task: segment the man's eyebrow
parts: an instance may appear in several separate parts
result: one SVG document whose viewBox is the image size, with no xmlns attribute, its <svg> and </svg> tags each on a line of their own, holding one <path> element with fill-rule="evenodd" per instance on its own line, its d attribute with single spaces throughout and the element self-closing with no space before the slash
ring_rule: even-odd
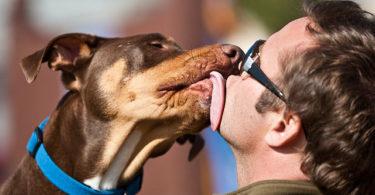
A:
<svg viewBox="0 0 375 195">
<path fill-rule="evenodd" d="M 259 46 L 258 56 L 259 54 L 259 66 L 261 66 L 261 62 L 262 54 L 261 56 L 263 49 L 264 45 L 266 44 L 267 40 L 263 40 L 265 41 Z"/>
<path fill-rule="evenodd" d="M 259 54 L 261 54 L 264 46 L 266 44 L 267 40 L 266 40 L 260 45 L 259 50 Z"/>
</svg>

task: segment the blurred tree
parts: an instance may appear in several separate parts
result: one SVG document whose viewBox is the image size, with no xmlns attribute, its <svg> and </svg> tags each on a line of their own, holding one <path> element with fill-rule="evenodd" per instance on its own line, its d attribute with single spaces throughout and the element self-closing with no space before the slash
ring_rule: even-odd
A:
<svg viewBox="0 0 375 195">
<path fill-rule="evenodd" d="M 302 1 L 300 0 L 242 0 L 238 0 L 238 5 L 243 9 L 250 12 L 261 20 L 270 32 L 274 32 L 278 30 L 287 23 L 292 20 L 302 16 L 301 5 Z"/>
</svg>

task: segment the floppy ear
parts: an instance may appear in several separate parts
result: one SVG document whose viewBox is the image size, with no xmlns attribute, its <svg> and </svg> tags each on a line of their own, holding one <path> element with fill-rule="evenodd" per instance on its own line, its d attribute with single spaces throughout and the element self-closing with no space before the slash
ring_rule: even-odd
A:
<svg viewBox="0 0 375 195">
<path fill-rule="evenodd" d="M 180 137 L 176 140 L 181 145 L 186 143 L 186 141 L 189 141 L 192 145 L 192 146 L 189 152 L 188 160 L 191 161 L 196 157 L 203 148 L 205 144 L 205 142 L 203 138 L 200 134 L 190 135 L 192 134 L 187 134 Z"/>
<path fill-rule="evenodd" d="M 300 117 L 295 113 L 289 112 L 284 113 L 280 113 L 276 115 L 273 116 L 278 118 L 271 121 L 273 121 L 271 128 L 268 131 L 265 136 L 265 140 L 268 145 L 272 147 L 279 147 L 284 146 L 298 139 L 301 134 L 303 134 L 302 122 Z"/>
<path fill-rule="evenodd" d="M 95 50 L 104 40 L 104 38 L 99 37 L 91 35 L 78 33 L 72 33 L 59 36 L 50 41 L 46 47 L 23 59 L 21 63 L 21 67 L 28 83 L 32 83 L 36 78 L 39 71 L 43 62 L 48 62 L 48 67 L 55 71 L 60 70 L 63 72 L 62 77 L 64 83 L 68 89 L 73 89 L 79 86 L 79 83 L 70 83 L 72 82 L 79 81 L 75 72 L 80 68 L 91 58 Z"/>
</svg>

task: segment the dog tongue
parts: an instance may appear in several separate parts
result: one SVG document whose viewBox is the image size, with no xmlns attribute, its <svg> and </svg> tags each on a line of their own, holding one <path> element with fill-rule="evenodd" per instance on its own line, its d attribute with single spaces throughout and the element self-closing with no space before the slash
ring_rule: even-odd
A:
<svg viewBox="0 0 375 195">
<path fill-rule="evenodd" d="M 211 102 L 210 113 L 211 129 L 215 131 L 218 130 L 220 125 L 223 111 L 224 107 L 225 93 L 225 86 L 224 88 L 225 81 L 223 77 L 219 72 L 214 71 L 210 73 L 210 79 L 213 85 L 212 94 L 212 98 Z"/>
</svg>

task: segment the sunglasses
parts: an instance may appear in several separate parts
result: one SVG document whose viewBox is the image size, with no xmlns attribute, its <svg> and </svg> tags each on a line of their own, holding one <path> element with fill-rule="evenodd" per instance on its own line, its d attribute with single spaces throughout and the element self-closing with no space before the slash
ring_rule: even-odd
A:
<svg viewBox="0 0 375 195">
<path fill-rule="evenodd" d="M 261 67 L 257 64 L 257 60 L 259 57 L 259 47 L 264 44 L 265 40 L 257 40 L 250 48 L 245 55 L 245 56 L 242 69 L 250 75 L 261 84 L 264 86 L 284 102 L 286 102 L 285 96 L 281 90 L 270 80 L 260 68 Z"/>
</svg>

